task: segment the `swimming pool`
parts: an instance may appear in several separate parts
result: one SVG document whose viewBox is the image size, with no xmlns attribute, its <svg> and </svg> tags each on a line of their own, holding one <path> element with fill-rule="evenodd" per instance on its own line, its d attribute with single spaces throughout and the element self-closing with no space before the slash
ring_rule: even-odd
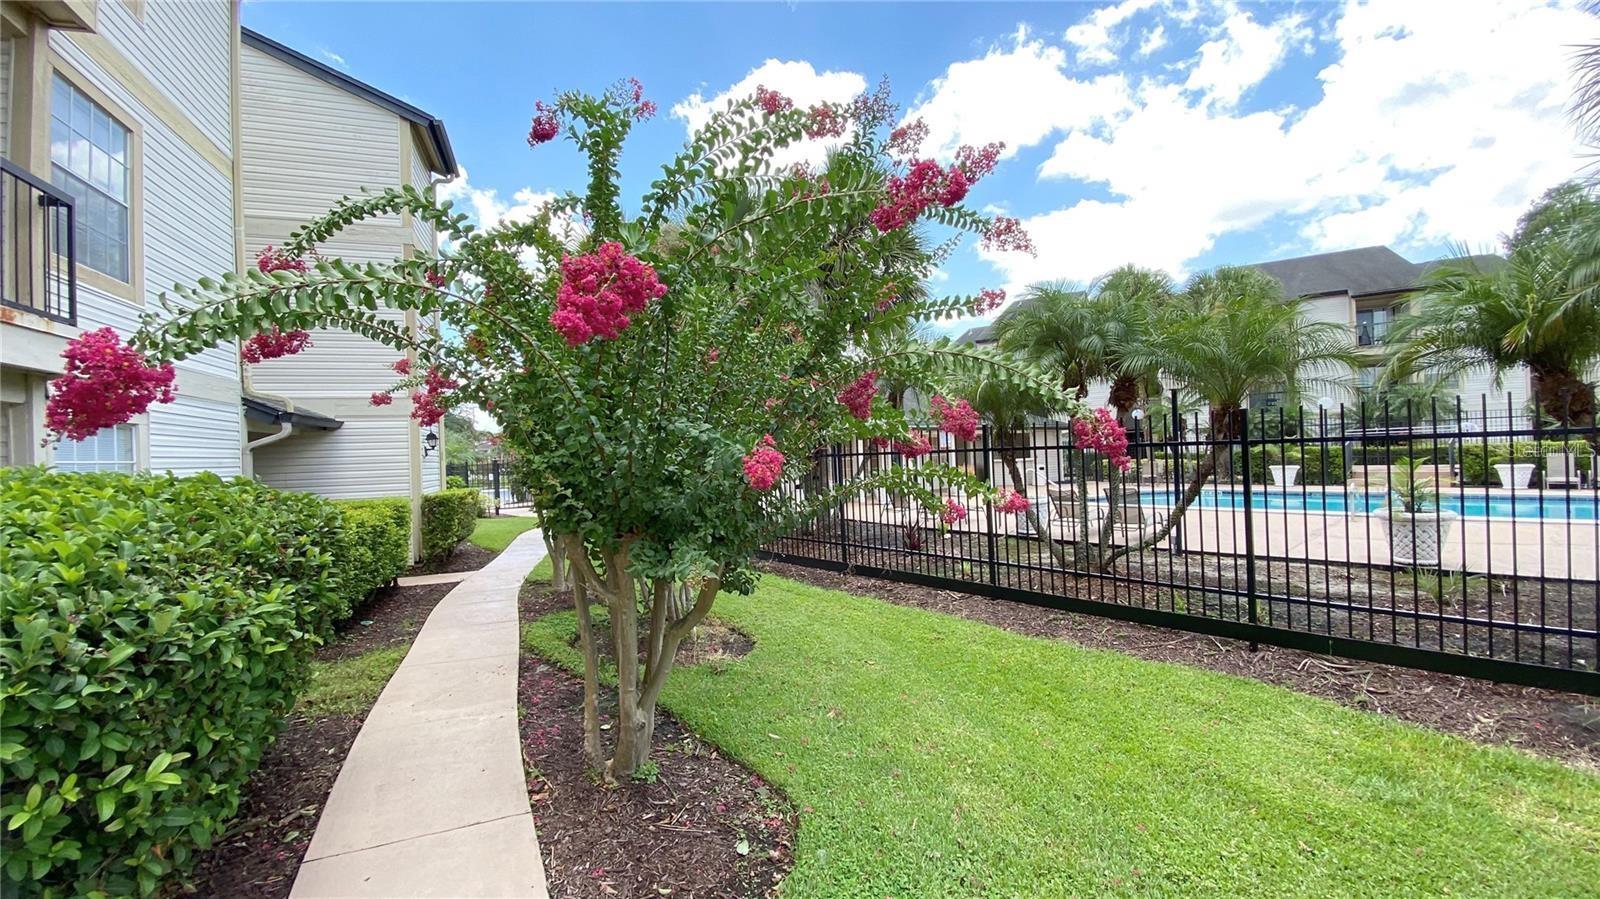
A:
<svg viewBox="0 0 1600 899">
<path fill-rule="evenodd" d="M 1439 499 L 1440 508 L 1465 516 L 1511 519 L 1569 519 L 1589 521 L 1600 519 L 1600 501 L 1593 492 L 1583 491 L 1541 493 L 1532 490 L 1514 496 L 1469 489 L 1464 492 L 1443 492 Z M 1388 494 L 1341 490 L 1319 491 L 1265 487 L 1251 491 L 1252 507 L 1258 509 L 1334 513 L 1351 512 L 1359 514 L 1375 511 L 1390 502 Z M 1240 489 L 1210 487 L 1203 490 L 1194 505 L 1201 508 L 1243 509 L 1243 493 Z M 1141 502 L 1164 506 L 1173 505 L 1173 490 L 1141 490 Z"/>
</svg>

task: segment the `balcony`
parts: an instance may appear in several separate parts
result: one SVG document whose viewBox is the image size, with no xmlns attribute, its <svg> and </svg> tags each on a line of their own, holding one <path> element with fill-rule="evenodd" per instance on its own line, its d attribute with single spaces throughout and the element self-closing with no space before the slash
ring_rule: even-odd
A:
<svg viewBox="0 0 1600 899">
<path fill-rule="evenodd" d="M 0 305 L 73 326 L 77 317 L 76 255 L 73 202 L 69 196 L 6 159 L 0 157 Z"/>
<path fill-rule="evenodd" d="M 1385 344 L 1389 333 L 1394 323 L 1392 319 L 1358 319 L 1356 326 L 1356 340 L 1359 347 L 1379 347 Z"/>
</svg>

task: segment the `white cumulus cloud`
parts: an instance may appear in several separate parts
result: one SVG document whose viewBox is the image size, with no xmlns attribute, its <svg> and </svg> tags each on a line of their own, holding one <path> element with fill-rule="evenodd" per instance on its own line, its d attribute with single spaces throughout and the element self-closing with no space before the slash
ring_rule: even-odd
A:
<svg viewBox="0 0 1600 899">
<path fill-rule="evenodd" d="M 1366 3 L 1349 0 L 1323 37 L 1335 61 L 1314 74 L 1318 99 L 1303 108 L 1250 108 L 1250 93 L 1313 39 L 1298 13 L 1224 7 L 1187 25 L 1163 8 L 1167 36 L 1178 44 L 1186 31 L 1201 47 L 1182 70 L 1124 85 L 1121 106 L 1086 104 L 1075 111 L 1034 110 L 1031 100 L 1008 105 L 1010 95 L 1089 96 L 1102 77 L 1069 74 L 1059 48 L 1028 42 L 951 66 L 924 107 L 945 110 L 954 73 L 971 84 L 1015 76 L 1013 56 L 1036 59 L 1036 82 L 998 92 L 965 115 L 951 115 L 944 126 L 962 142 L 1009 137 L 1021 143 L 1056 142 L 1038 176 L 1092 186 L 1106 194 L 1023 218 L 1040 254 L 982 254 L 1015 286 L 1046 277 L 1086 280 L 1127 261 L 1182 273 L 1224 235 L 1284 223 L 1300 235 L 1293 253 L 1389 243 L 1399 249 L 1492 244 L 1540 192 L 1579 171 L 1581 150 L 1564 111 L 1571 94 L 1570 45 L 1600 30 L 1600 25 L 1569 2 Z"/>
<path fill-rule="evenodd" d="M 731 86 L 709 98 L 697 91 L 672 107 L 672 115 L 684 121 L 688 132 L 692 134 L 704 126 L 713 114 L 724 109 L 730 101 L 750 96 L 761 86 L 785 95 L 801 108 L 825 102 L 840 103 L 848 102 L 865 91 L 867 84 L 862 74 L 845 71 L 819 71 L 808 61 L 768 59 Z M 819 164 L 825 160 L 827 151 L 841 139 L 809 140 L 788 147 L 774 155 L 773 161 L 776 167 L 801 162 Z"/>
</svg>

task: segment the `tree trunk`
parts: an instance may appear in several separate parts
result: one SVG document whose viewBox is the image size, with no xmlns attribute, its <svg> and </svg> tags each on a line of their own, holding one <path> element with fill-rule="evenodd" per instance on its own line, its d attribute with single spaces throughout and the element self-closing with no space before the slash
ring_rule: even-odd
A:
<svg viewBox="0 0 1600 899">
<path fill-rule="evenodd" d="M 999 445 L 997 449 L 1003 465 L 1010 477 L 1013 489 L 1017 492 L 1026 495 L 1026 483 L 1021 471 L 1016 448 L 1010 445 L 1007 437 L 1001 436 L 1005 431 L 997 429 L 996 434 Z M 1031 503 L 1025 514 L 1030 525 L 1058 565 L 1067 567 L 1072 563 L 1064 551 L 1056 542 L 1048 527 L 1042 520 L 1034 506 Z M 1045 501 L 1049 501 L 1047 492 Z"/>
<path fill-rule="evenodd" d="M 1136 544 L 1130 544 L 1107 554 L 1102 561 L 1103 570 L 1109 570 L 1115 562 L 1135 552 L 1139 552 L 1156 545 L 1167 538 L 1176 527 L 1187 510 L 1199 496 L 1205 485 L 1217 472 L 1219 452 L 1225 453 L 1231 461 L 1231 446 L 1238 434 L 1236 426 L 1239 411 L 1237 406 L 1225 406 L 1219 409 L 1213 409 L 1211 415 L 1212 433 L 1210 451 L 1199 460 L 1184 491 L 1175 504 L 1166 522 L 1148 537 Z"/>
<path fill-rule="evenodd" d="M 548 531 L 543 531 L 543 537 L 552 568 L 551 581 L 552 589 L 558 592 L 568 589 L 568 563 L 565 553 L 560 547 L 560 536 L 552 534 Z"/>
<path fill-rule="evenodd" d="M 603 762 L 601 747 L 597 705 L 598 691 L 598 649 L 595 642 L 588 586 L 583 578 L 573 577 L 572 582 L 572 593 L 578 621 L 579 648 L 584 664 L 584 697 L 583 704 L 584 750 L 590 766 L 598 768 Z M 573 553 L 586 552 L 579 537 L 567 535 L 559 535 L 554 539 L 558 554 L 566 557 L 571 570 L 578 571 L 578 563 L 571 558 Z"/>
<path fill-rule="evenodd" d="M 1534 391 L 1541 412 L 1554 418 L 1563 425 L 1573 429 L 1594 427 L 1596 412 L 1596 396 L 1594 388 L 1572 372 L 1566 370 L 1534 369 Z M 1592 434 L 1589 442 L 1595 442 Z"/>
<path fill-rule="evenodd" d="M 630 779 L 649 758 L 653 740 L 657 702 L 682 641 L 705 618 L 720 587 L 720 577 L 708 577 L 694 586 L 696 601 L 686 614 L 676 615 L 673 610 L 683 586 L 666 580 L 643 581 L 628 573 L 631 538 L 625 538 L 615 547 L 600 551 L 603 574 L 596 570 L 579 538 L 567 537 L 566 542 L 579 618 L 579 640 L 585 663 L 585 753 L 609 784 Z M 589 594 L 597 594 L 606 604 L 611 628 L 616 665 L 617 722 L 611 759 L 603 761 L 598 725 L 590 726 L 591 709 L 590 684 L 597 686 L 598 659 L 588 607 Z M 645 632 L 641 636 L 639 608 L 641 596 L 646 599 Z M 640 663 L 641 646 L 646 652 L 643 667 Z"/>
<path fill-rule="evenodd" d="M 1111 383 L 1108 396 L 1108 402 L 1116 409 L 1118 420 L 1125 420 L 1138 403 L 1141 392 L 1141 381 L 1138 377 L 1127 375 L 1119 375 Z"/>
</svg>

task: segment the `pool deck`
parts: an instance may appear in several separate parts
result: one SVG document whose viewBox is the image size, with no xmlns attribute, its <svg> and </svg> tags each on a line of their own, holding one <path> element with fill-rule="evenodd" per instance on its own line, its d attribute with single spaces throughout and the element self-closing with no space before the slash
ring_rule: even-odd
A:
<svg viewBox="0 0 1600 899">
<path fill-rule="evenodd" d="M 1464 516 L 1459 517 L 1450 525 L 1441 559 L 1443 568 L 1493 576 L 1513 575 L 1591 581 L 1600 576 L 1600 521 L 1579 519 Z M 1251 511 L 1255 554 L 1301 560 L 1393 565 L 1385 524 L 1375 515 L 1360 511 L 1269 508 Z M 1188 509 L 1182 523 L 1185 550 L 1209 553 L 1244 553 L 1246 531 L 1244 510 L 1196 505 Z M 871 498 L 861 498 L 847 503 L 847 517 L 857 521 L 896 525 L 910 525 L 918 515 Z M 1145 538 L 1171 506 L 1166 503 L 1142 503 L 1146 526 L 1119 526 L 1113 541 L 1123 544 Z M 988 533 L 988 517 L 979 501 L 966 501 L 972 513 L 952 529 L 954 536 Z M 1026 531 L 1021 516 L 993 515 L 997 533 L 1012 536 Z M 1076 540 L 1078 524 L 1053 515 L 1050 526 L 1057 540 Z M 1465 488 L 1467 497 L 1511 498 L 1513 491 L 1497 488 Z M 1560 500 L 1568 491 L 1515 490 L 1517 498 L 1541 494 Z M 1596 495 L 1588 489 L 1569 493 L 1575 499 L 1589 500 Z M 1344 488 L 1304 488 L 1308 496 L 1319 490 L 1343 494 Z M 1042 508 L 1042 495 L 1029 496 L 1037 508 Z M 1171 550 L 1170 538 L 1156 546 Z M 1294 487 L 1289 495 L 1299 496 L 1302 488 Z M 1091 494 L 1104 494 L 1091 483 Z M 1098 527 L 1091 523 L 1091 532 L 1098 535 Z"/>
</svg>

